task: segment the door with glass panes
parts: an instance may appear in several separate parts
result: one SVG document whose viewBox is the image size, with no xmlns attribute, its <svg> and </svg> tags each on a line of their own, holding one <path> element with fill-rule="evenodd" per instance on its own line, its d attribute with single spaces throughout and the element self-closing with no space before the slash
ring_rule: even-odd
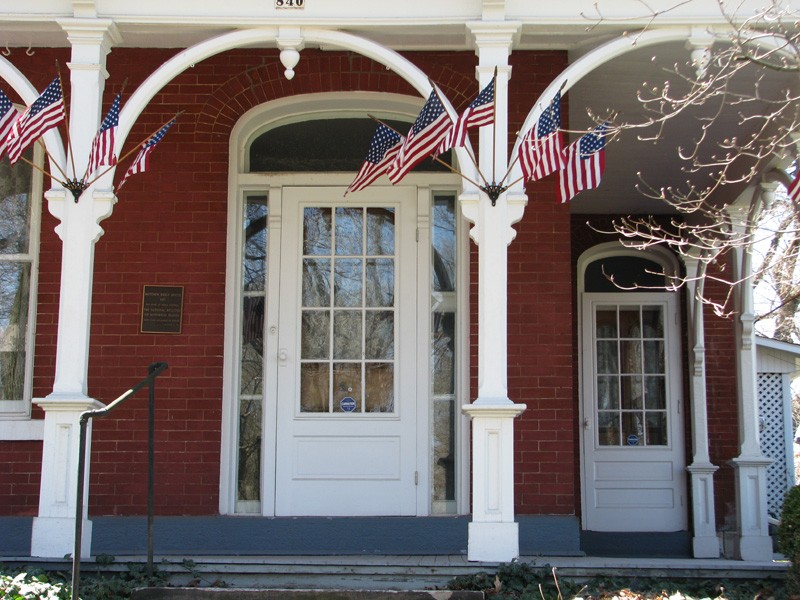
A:
<svg viewBox="0 0 800 600">
<path fill-rule="evenodd" d="M 676 294 L 626 292 L 622 294 L 584 293 L 582 307 L 583 331 L 583 460 L 584 529 L 598 531 L 677 531 L 687 528 L 685 468 L 683 430 L 680 416 L 681 392 Z"/>
<path fill-rule="evenodd" d="M 416 515 L 417 444 L 415 434 L 417 399 L 414 371 L 416 356 L 416 188 L 382 188 L 360 194 L 358 200 L 343 199 L 341 188 L 283 187 L 282 195 L 281 260 L 275 489 L 276 515 Z"/>
</svg>

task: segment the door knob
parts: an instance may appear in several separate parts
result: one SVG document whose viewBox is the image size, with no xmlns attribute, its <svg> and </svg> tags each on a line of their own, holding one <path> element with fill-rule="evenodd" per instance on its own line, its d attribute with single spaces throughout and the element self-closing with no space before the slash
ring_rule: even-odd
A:
<svg viewBox="0 0 800 600">
<path fill-rule="evenodd" d="M 288 361 L 288 354 L 287 350 L 282 348 L 283 349 L 280 349 L 278 353 L 278 357 L 279 361 L 284 362 Z"/>
</svg>

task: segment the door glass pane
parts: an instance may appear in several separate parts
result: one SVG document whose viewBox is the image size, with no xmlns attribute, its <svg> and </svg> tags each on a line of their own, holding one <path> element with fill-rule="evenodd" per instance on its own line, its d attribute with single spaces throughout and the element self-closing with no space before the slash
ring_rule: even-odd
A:
<svg viewBox="0 0 800 600">
<path fill-rule="evenodd" d="M 668 436 L 667 419 L 668 398 L 667 391 L 663 306 L 646 305 L 641 307 L 628 304 L 612 307 L 606 305 L 595 309 L 596 385 L 596 403 L 599 444 L 604 446 L 641 447 L 649 445 L 666 445 Z"/>
<path fill-rule="evenodd" d="M 645 376 L 646 391 L 645 396 L 645 408 L 649 410 L 661 410 L 666 408 L 665 376 Z"/>
<path fill-rule="evenodd" d="M 643 342 L 644 348 L 644 372 L 649 373 L 664 373 L 664 343 L 660 340 L 648 340 Z"/>
<path fill-rule="evenodd" d="M 638 307 L 621 307 L 619 313 L 620 336 L 624 338 L 636 338 L 641 337 L 642 333 L 639 316 L 639 311 Z"/>
<path fill-rule="evenodd" d="M 343 412 L 358 413 L 362 412 L 361 374 L 362 364 L 360 363 L 334 363 L 333 368 L 334 377 L 333 398 L 333 412 Z"/>
<path fill-rule="evenodd" d="M 302 311 L 301 336 L 301 412 L 333 412 L 357 415 L 365 412 L 390 412 L 394 410 L 394 366 L 395 348 L 394 271 L 394 211 L 386 208 L 348 206 L 332 209 L 304 209 L 304 218 L 312 223 L 304 223 L 304 252 L 312 248 L 315 256 L 303 258 L 302 306 L 315 309 Z M 310 231 L 322 231 L 318 238 L 326 239 L 332 225 L 334 242 L 326 247 L 322 242 L 309 244 Z M 366 257 L 366 245 L 376 254 L 387 258 Z M 365 264 L 367 268 L 367 283 L 365 287 Z"/>
<path fill-rule="evenodd" d="M 347 259 L 335 259 L 334 288 L 335 306 L 340 307 L 357 307 L 362 305 L 362 260 L 349 258 Z"/>
<path fill-rule="evenodd" d="M 366 264 L 366 306 L 371 307 L 390 307 L 394 305 L 394 259 L 367 259 Z"/>
<path fill-rule="evenodd" d="M 302 311 L 301 336 L 301 359 L 325 359 L 329 358 L 330 333 L 330 315 L 328 311 Z"/>
<path fill-rule="evenodd" d="M 239 501 L 260 501 L 261 444 L 262 398 L 260 397 L 241 398 L 239 408 L 239 426 L 238 469 L 237 478 L 238 484 L 237 497 Z"/>
<path fill-rule="evenodd" d="M 365 376 L 365 410 L 368 412 L 394 412 L 394 369 L 392 363 L 366 363 L 365 367 L 366 371 Z"/>
<path fill-rule="evenodd" d="M 433 444 L 431 456 L 432 488 L 432 513 L 457 513 L 456 493 L 458 476 L 456 466 L 456 425 L 459 413 L 457 409 L 458 402 L 457 367 L 458 354 L 457 335 L 457 266 L 457 215 L 455 194 L 450 193 L 437 193 L 433 199 L 431 210 L 431 366 L 433 413 Z"/>
<path fill-rule="evenodd" d="M 331 225 L 332 221 L 330 208 L 309 207 L 304 209 L 303 250 L 303 255 L 330 255 L 331 245 Z"/>
<path fill-rule="evenodd" d="M 617 338 L 617 315 L 616 310 L 598 310 L 596 314 L 596 334 L 598 339 L 603 338 Z"/>
<path fill-rule="evenodd" d="M 258 395 L 262 394 L 263 352 L 264 304 L 265 299 L 263 295 L 252 297 L 245 296 L 243 300 L 242 313 L 242 338 L 240 364 L 240 393 L 245 394 L 253 394 Z"/>
<path fill-rule="evenodd" d="M 619 416 L 617 412 L 599 412 L 598 417 L 599 446 L 619 446 Z"/>
<path fill-rule="evenodd" d="M 383 208 L 375 207 L 367 209 L 367 245 L 366 254 L 384 256 L 394 254 L 394 231 L 395 213 L 394 208 Z"/>
<path fill-rule="evenodd" d="M 647 412 L 647 444 L 653 446 L 657 445 L 662 446 L 667 445 L 667 425 L 666 414 L 663 412 Z"/>
<path fill-rule="evenodd" d="M 454 313 L 434 313 L 433 322 L 432 356 L 433 370 L 433 395 L 455 395 L 455 322 Z"/>
<path fill-rule="evenodd" d="M 349 311 L 334 311 L 334 359 L 347 359 L 358 360 L 362 358 L 362 316 L 361 311 Z"/>
<path fill-rule="evenodd" d="M 330 305 L 330 259 L 303 259 L 302 306 L 307 307 L 326 307 Z"/>
<path fill-rule="evenodd" d="M 622 412 L 622 445 L 635 446 L 644 445 L 644 429 L 642 419 L 642 413 L 638 412 L 634 413 Z"/>
<path fill-rule="evenodd" d="M 300 396 L 301 412 L 328 412 L 329 408 L 329 363 L 323 363 L 315 362 L 301 364 L 301 391 Z"/>
<path fill-rule="evenodd" d="M 601 410 L 611 410 L 619 408 L 619 378 L 616 376 L 598 376 L 598 397 L 597 408 Z"/>
<path fill-rule="evenodd" d="M 622 376 L 621 381 L 622 385 L 621 404 L 622 409 L 641 409 L 643 404 L 642 380 L 641 376 Z"/>
<path fill-rule="evenodd" d="M 640 340 L 632 341 L 620 341 L 621 357 L 621 373 L 642 373 L 641 343 Z"/>
<path fill-rule="evenodd" d="M 664 336 L 663 323 L 663 312 L 660 306 L 656 306 L 654 307 L 643 307 L 642 311 L 643 333 L 644 337 L 651 338 L 661 338 Z"/>
<path fill-rule="evenodd" d="M 390 311 L 368 311 L 365 316 L 365 358 L 369 360 L 377 359 L 382 360 L 390 360 L 394 358 L 394 313 Z"/>
<path fill-rule="evenodd" d="M 267 279 L 268 219 L 268 199 L 265 194 L 249 193 L 245 195 L 241 219 L 241 262 L 239 266 L 241 302 L 240 306 L 239 355 L 239 393 L 237 405 L 238 415 L 236 467 L 237 482 L 235 512 L 240 513 L 260 513 L 261 456 L 262 440 L 262 419 L 264 396 L 263 374 L 264 366 L 264 331 Z"/>
<path fill-rule="evenodd" d="M 618 343 L 615 341 L 597 341 L 597 357 L 598 373 L 614 374 L 619 373 L 618 356 L 617 351 Z"/>
<path fill-rule="evenodd" d="M 338 207 L 336 211 L 335 242 L 337 256 L 347 255 L 354 256 L 361 256 L 363 252 L 363 210 L 360 208 Z"/>
</svg>

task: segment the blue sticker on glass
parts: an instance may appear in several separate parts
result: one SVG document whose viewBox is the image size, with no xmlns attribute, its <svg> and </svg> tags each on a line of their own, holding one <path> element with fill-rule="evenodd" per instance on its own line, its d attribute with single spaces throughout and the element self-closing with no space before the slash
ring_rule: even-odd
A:
<svg viewBox="0 0 800 600">
<path fill-rule="evenodd" d="M 340 403 L 340 407 L 342 411 L 349 412 L 353 412 L 356 407 L 356 403 L 354 398 L 348 396 L 341 399 Z"/>
<path fill-rule="evenodd" d="M 632 434 L 627 437 L 627 444 L 630 446 L 634 446 L 638 445 L 639 441 L 638 435 Z"/>
</svg>

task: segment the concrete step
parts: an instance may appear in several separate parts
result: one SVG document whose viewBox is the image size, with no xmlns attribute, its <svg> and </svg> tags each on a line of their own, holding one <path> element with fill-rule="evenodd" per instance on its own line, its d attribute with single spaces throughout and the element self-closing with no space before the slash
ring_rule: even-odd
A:
<svg viewBox="0 0 800 600">
<path fill-rule="evenodd" d="M 402 591 L 372 590 L 283 589 L 177 588 L 146 588 L 133 591 L 131 600 L 270 600 L 484 600 L 484 592 L 470 591 L 434 591 L 406 590 Z"/>
</svg>

